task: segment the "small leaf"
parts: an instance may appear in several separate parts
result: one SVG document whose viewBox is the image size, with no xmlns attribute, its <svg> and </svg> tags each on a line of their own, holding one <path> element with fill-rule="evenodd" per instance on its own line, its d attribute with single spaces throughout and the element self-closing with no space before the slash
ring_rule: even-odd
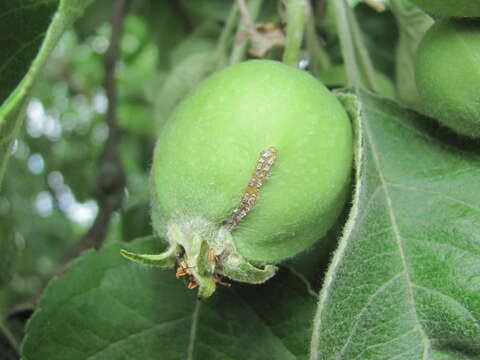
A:
<svg viewBox="0 0 480 360">
<path fill-rule="evenodd" d="M 89 4 L 93 0 L 61 0 L 57 11 L 55 12 L 57 1 L 41 1 L 31 0 L 19 2 L 14 0 L 10 0 L 0 6 L 0 30 L 2 37 L 7 36 L 7 50 L 3 49 L 0 59 L 0 110 L 0 184 L 1 184 L 14 139 L 17 137 L 23 121 L 23 110 L 27 102 L 36 79 L 41 71 L 50 54 L 63 33 L 75 20 Z"/>
<path fill-rule="evenodd" d="M 424 118 L 393 103 L 360 92 L 359 103 L 355 102 L 353 95 L 339 95 L 357 120 L 356 185 L 353 206 L 342 237 L 331 264 L 321 291 L 312 338 L 311 359 L 478 359 L 480 354 L 480 195 L 478 180 L 480 173 L 480 157 L 442 142 L 427 129 Z"/>
<path fill-rule="evenodd" d="M 172 246 L 166 251 L 162 253 L 156 254 L 140 254 L 131 252 L 124 249 L 120 250 L 120 254 L 127 259 L 134 262 L 144 265 L 155 267 L 166 268 L 172 268 L 175 264 L 176 256 L 179 251 L 176 247 Z"/>
<path fill-rule="evenodd" d="M 148 239 L 126 244 L 113 244 L 97 252 L 89 250 L 72 264 L 67 275 L 50 283 L 39 303 L 36 311 L 29 322 L 22 350 L 24 360 L 47 360 L 113 359 L 117 360 L 222 359 L 284 360 L 306 359 L 311 328 L 311 317 L 314 311 L 316 298 L 308 293 L 305 283 L 285 269 L 264 285 L 256 286 L 233 283 L 231 287 L 221 287 L 209 300 L 201 302 L 196 300 L 196 292 L 187 289 L 181 280 L 175 278 L 174 270 L 158 270 L 138 265 L 126 260 L 118 254 L 121 247 L 128 246 L 130 251 L 149 253 L 159 252 L 159 244 Z"/>
</svg>

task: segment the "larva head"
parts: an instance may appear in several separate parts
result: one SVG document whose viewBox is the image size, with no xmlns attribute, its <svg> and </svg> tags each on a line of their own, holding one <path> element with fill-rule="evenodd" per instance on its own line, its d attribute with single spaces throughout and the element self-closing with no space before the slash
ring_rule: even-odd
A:
<svg viewBox="0 0 480 360">
<path fill-rule="evenodd" d="M 254 283 L 262 282 L 274 274 L 275 269 L 272 265 L 297 254 L 322 237 L 335 221 L 344 204 L 352 164 L 352 129 L 346 113 L 335 97 L 322 85 L 307 73 L 274 61 L 250 61 L 222 70 L 205 81 L 178 107 L 167 123 L 158 140 L 152 171 L 153 219 L 157 233 L 167 237 L 172 250 L 192 267 L 193 278 L 200 286 L 200 293 L 206 296 L 219 280 L 219 276 L 226 276 L 235 280 Z M 262 270 L 250 264 L 266 265 Z"/>
<path fill-rule="evenodd" d="M 416 61 L 416 81 L 419 94 L 426 112 L 459 134 L 470 137 L 480 137 L 480 131 L 480 46 L 480 29 L 478 22 L 454 20 L 443 20 L 431 27 L 420 44 L 418 49 Z"/>
</svg>

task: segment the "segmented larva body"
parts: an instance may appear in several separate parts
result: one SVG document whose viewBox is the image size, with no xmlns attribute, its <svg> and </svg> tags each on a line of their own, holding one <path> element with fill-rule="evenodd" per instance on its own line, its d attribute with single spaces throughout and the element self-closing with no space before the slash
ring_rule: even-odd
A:
<svg viewBox="0 0 480 360">
<path fill-rule="evenodd" d="M 277 158 L 278 150 L 274 147 L 270 147 L 261 152 L 254 171 L 250 179 L 249 183 L 244 192 L 241 200 L 239 206 L 232 211 L 231 217 L 227 220 L 226 225 L 229 230 L 234 229 L 243 218 L 252 210 L 258 196 L 261 188 L 268 177 L 270 171 Z"/>
</svg>

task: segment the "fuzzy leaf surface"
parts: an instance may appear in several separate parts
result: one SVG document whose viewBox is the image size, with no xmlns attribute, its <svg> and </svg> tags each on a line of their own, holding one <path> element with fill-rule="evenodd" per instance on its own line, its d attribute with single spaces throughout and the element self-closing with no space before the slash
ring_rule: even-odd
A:
<svg viewBox="0 0 480 360">
<path fill-rule="evenodd" d="M 345 229 L 323 285 L 315 319 L 311 348 L 311 359 L 377 360 L 382 359 L 478 359 L 480 355 L 480 196 L 478 180 L 480 173 L 480 159 L 478 155 L 439 139 L 441 131 L 431 128 L 426 119 L 389 101 L 362 92 L 357 103 L 351 94 L 341 96 L 345 104 L 357 118 L 359 139 L 357 146 L 357 177 L 353 206 Z"/>
<path fill-rule="evenodd" d="M 311 332 L 311 318 L 315 309 L 316 297 L 310 294 L 304 282 L 287 270 L 283 270 L 274 278 L 262 286 L 243 285 L 236 283 L 230 288 L 220 287 L 213 297 L 204 302 L 196 301 L 195 291 L 187 290 L 182 281 L 175 279 L 174 270 L 162 270 L 144 267 L 126 260 L 119 255 L 119 251 L 126 244 L 113 244 L 98 252 L 88 251 L 72 264 L 67 276 L 50 283 L 28 325 L 26 338 L 23 345 L 23 359 L 75 360 L 114 359 L 118 360 L 179 359 L 308 359 L 308 337 Z M 159 250 L 159 239 L 149 239 L 130 243 L 127 247 L 130 251 L 150 252 Z"/>
</svg>

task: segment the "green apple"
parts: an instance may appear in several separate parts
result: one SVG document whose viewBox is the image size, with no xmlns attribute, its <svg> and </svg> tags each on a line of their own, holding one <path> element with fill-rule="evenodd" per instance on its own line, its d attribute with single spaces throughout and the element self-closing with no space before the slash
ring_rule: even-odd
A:
<svg viewBox="0 0 480 360">
<path fill-rule="evenodd" d="M 232 66 L 213 75 L 201 84 L 175 110 L 163 129 L 156 146 L 151 176 L 153 204 L 152 219 L 156 232 L 170 243 L 167 252 L 159 255 L 141 255 L 123 252 L 130 259 L 152 265 L 171 266 L 178 262 L 177 276 L 185 275 L 189 280 L 189 287 L 199 286 L 199 296 L 209 297 L 222 277 L 249 283 L 262 283 L 273 275 L 276 269 L 274 265 L 301 252 L 320 239 L 333 224 L 344 206 L 352 168 L 352 127 L 347 114 L 337 99 L 318 81 L 306 72 L 275 61 L 255 60 Z"/>
</svg>

